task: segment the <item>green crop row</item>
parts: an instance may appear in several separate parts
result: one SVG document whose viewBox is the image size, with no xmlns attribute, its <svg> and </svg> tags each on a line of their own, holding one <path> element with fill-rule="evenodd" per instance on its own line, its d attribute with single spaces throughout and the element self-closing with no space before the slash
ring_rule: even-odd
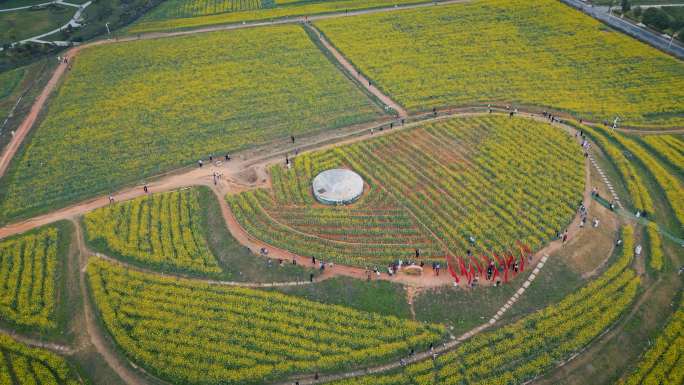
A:
<svg viewBox="0 0 684 385">
<path fill-rule="evenodd" d="M 97 260 L 88 267 L 88 275 L 94 298 L 107 330 L 130 359 L 161 378 L 177 383 L 190 384 L 258 384 L 297 373 L 332 371 L 393 358 L 411 348 L 424 348 L 440 339 L 445 331 L 444 327 L 353 310 L 349 308 L 318 303 L 282 294 L 251 289 L 204 284 L 194 281 L 162 277 L 129 270 L 103 260 Z"/>
</svg>

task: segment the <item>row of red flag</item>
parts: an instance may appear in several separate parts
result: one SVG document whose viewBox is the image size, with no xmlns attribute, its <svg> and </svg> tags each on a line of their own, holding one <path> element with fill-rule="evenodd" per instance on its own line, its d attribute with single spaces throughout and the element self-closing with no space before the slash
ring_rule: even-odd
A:
<svg viewBox="0 0 684 385">
<path fill-rule="evenodd" d="M 526 245 L 516 241 L 519 251 L 519 256 L 510 251 L 500 255 L 492 251 L 489 255 L 472 255 L 465 257 L 460 257 L 446 256 L 447 267 L 450 274 L 454 279 L 457 284 L 463 279 L 467 280 L 469 286 L 477 276 L 481 278 L 479 279 L 496 281 L 501 274 L 503 282 L 507 283 L 509 279 L 524 271 L 525 261 L 531 254 L 531 249 Z"/>
</svg>

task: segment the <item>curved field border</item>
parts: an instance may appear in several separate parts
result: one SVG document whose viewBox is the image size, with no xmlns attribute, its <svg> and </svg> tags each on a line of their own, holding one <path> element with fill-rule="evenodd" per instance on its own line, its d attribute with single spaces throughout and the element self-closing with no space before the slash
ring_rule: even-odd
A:
<svg viewBox="0 0 684 385">
<path fill-rule="evenodd" d="M 88 327 L 87 331 L 91 341 L 103 355 L 110 366 L 130 384 L 143 384 L 156 383 L 156 379 L 151 382 L 141 370 L 131 363 L 121 359 L 112 346 L 107 342 L 97 321 L 92 312 L 93 305 L 86 303 L 86 307 L 91 306 L 91 311 L 86 311 Z M 97 207 L 105 206 L 109 202 L 105 196 L 96 201 L 91 201 L 32 220 L 24 222 L 19 227 L 13 226 L 0 228 L 0 239 L 9 234 L 23 232 L 22 228 L 34 228 L 43 223 L 49 223 L 55 220 L 55 216 L 66 218 L 74 218 Z M 210 170 L 193 170 L 185 174 L 170 176 L 150 185 L 152 191 L 165 191 L 185 185 L 212 185 Z M 242 172 L 246 167 L 262 167 L 270 162 L 279 162 L 281 157 L 279 153 L 275 152 L 267 155 L 260 155 L 255 158 L 244 159 L 239 163 L 232 163 L 230 169 Z M 363 129 L 338 138 L 337 142 L 332 143 L 328 140 L 312 146 L 314 148 L 329 147 L 339 145 L 339 142 L 348 143 L 367 138 L 368 129 Z M 259 183 L 251 185 L 241 184 L 231 179 L 226 186 L 220 186 L 212 189 L 220 199 L 227 190 L 242 190 L 258 187 Z M 117 200 L 127 199 L 144 194 L 140 188 L 133 190 L 126 190 L 115 196 Z M 464 341 L 492 325 L 491 320 L 458 338 L 458 341 Z M 335 375 L 332 379 L 352 377 L 367 373 L 373 368 Z M 380 372 L 395 369 L 399 363 L 389 363 L 373 369 Z M 82 247 L 81 273 L 83 274 L 87 261 L 88 251 Z M 475 113 L 463 111 L 453 114 L 459 116 L 479 115 L 487 112 Z M 544 120 L 545 118 L 531 114 L 520 114 L 530 119 Z M 416 360 L 429 356 L 426 352 L 422 352 L 415 355 Z M 442 115 L 429 120 L 440 119 L 448 119 L 452 115 Z M 456 341 L 453 346 L 449 345 L 442 349 L 448 350 L 460 344 Z M 300 383 L 314 383 L 310 379 L 302 378 Z M 559 127 L 571 128 L 561 123 L 554 123 Z M 222 204 L 222 211 L 229 212 L 226 205 Z M 78 234 L 79 244 L 83 245 L 82 236 Z M 387 131 L 375 135 L 382 135 L 392 131 Z M 337 274 L 339 265 L 334 268 Z M 88 291 L 83 288 L 85 297 Z M 284 385 L 294 381 L 283 382 Z"/>
<path fill-rule="evenodd" d="M 261 154 L 255 159 L 245 159 L 241 161 L 232 161 L 213 168 L 195 168 L 185 172 L 164 177 L 148 185 L 149 192 L 164 192 L 192 186 L 207 186 L 219 197 L 223 217 L 231 234 L 238 242 L 252 250 L 258 250 L 262 247 L 267 247 L 271 258 L 290 260 L 296 259 L 299 265 L 309 266 L 311 259 L 269 245 L 253 237 L 239 225 L 223 200 L 225 195 L 265 186 L 266 181 L 258 181 L 250 185 L 239 184 L 234 182 L 239 174 L 250 168 L 265 169 L 269 166 L 281 162 L 283 153 L 277 150 L 269 152 L 265 150 L 255 152 Z M 0 239 L 60 220 L 72 220 L 88 212 L 109 204 L 108 196 L 96 198 L 59 210 L 0 228 Z M 447 273 L 430 278 L 406 275 L 394 278 L 388 278 L 384 274 L 381 278 L 413 286 L 438 286 L 451 284 L 453 281 Z M 321 149 L 351 143 L 369 138 L 370 132 L 367 127 L 338 138 L 331 143 L 329 137 L 323 136 L 319 142 L 311 144 L 311 149 Z M 434 117 L 408 124 L 396 129 L 377 132 L 372 136 L 386 135 L 427 122 L 461 116 L 490 115 L 486 111 L 484 112 L 462 112 Z M 334 274 L 364 279 L 367 275 L 366 269 L 340 265 L 335 265 Z M 117 201 L 124 201 L 145 195 L 141 185 L 121 191 L 111 196 Z M 552 253 L 562 246 L 562 242 L 554 241 L 537 251 L 531 264 L 536 264 L 544 255 Z M 590 198 L 589 172 L 590 162 L 585 160 L 585 188 L 583 200 L 587 205 Z M 213 185 L 212 170 L 218 170 L 228 175 L 227 180 L 218 185 Z M 575 215 L 572 222 L 568 227 L 571 238 L 578 229 L 579 215 Z M 573 127 L 560 123 L 552 123 L 558 128 L 567 131 L 569 135 L 573 135 L 575 131 Z M 544 121 L 544 118 L 533 114 L 519 113 L 519 118 Z M 244 155 L 236 154 L 235 158 L 240 158 Z"/>
</svg>

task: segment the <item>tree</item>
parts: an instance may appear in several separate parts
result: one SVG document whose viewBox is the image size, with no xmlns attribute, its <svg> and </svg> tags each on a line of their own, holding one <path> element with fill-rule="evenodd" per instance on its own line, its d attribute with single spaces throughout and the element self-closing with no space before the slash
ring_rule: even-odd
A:
<svg viewBox="0 0 684 385">
<path fill-rule="evenodd" d="M 662 9 L 658 8 L 648 8 L 643 12 L 643 16 L 642 21 L 645 24 L 661 31 L 669 28 L 670 24 L 670 19 L 666 13 Z"/>
<path fill-rule="evenodd" d="M 621 6 L 623 15 L 625 13 L 626 13 L 631 10 L 631 5 L 630 0 L 621 0 Z"/>
</svg>

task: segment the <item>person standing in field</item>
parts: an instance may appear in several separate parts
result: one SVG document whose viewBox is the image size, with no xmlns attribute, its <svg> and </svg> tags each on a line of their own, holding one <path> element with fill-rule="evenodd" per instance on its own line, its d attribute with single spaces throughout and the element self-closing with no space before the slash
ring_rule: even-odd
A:
<svg viewBox="0 0 684 385">
<path fill-rule="evenodd" d="M 198 164 L 199 168 L 202 168 L 203 164 L 203 162 L 200 158 L 200 160 L 198 160 Z"/>
<path fill-rule="evenodd" d="M 145 184 L 143 188 L 144 193 L 146 193 L 146 195 L 149 191 L 148 186 Z"/>
<path fill-rule="evenodd" d="M 109 202 L 110 204 L 114 203 L 114 197 L 111 195 L 109 195 Z"/>
<path fill-rule="evenodd" d="M 294 135 L 291 135 L 291 141 L 294 145 L 295 142 L 295 138 Z"/>
</svg>

